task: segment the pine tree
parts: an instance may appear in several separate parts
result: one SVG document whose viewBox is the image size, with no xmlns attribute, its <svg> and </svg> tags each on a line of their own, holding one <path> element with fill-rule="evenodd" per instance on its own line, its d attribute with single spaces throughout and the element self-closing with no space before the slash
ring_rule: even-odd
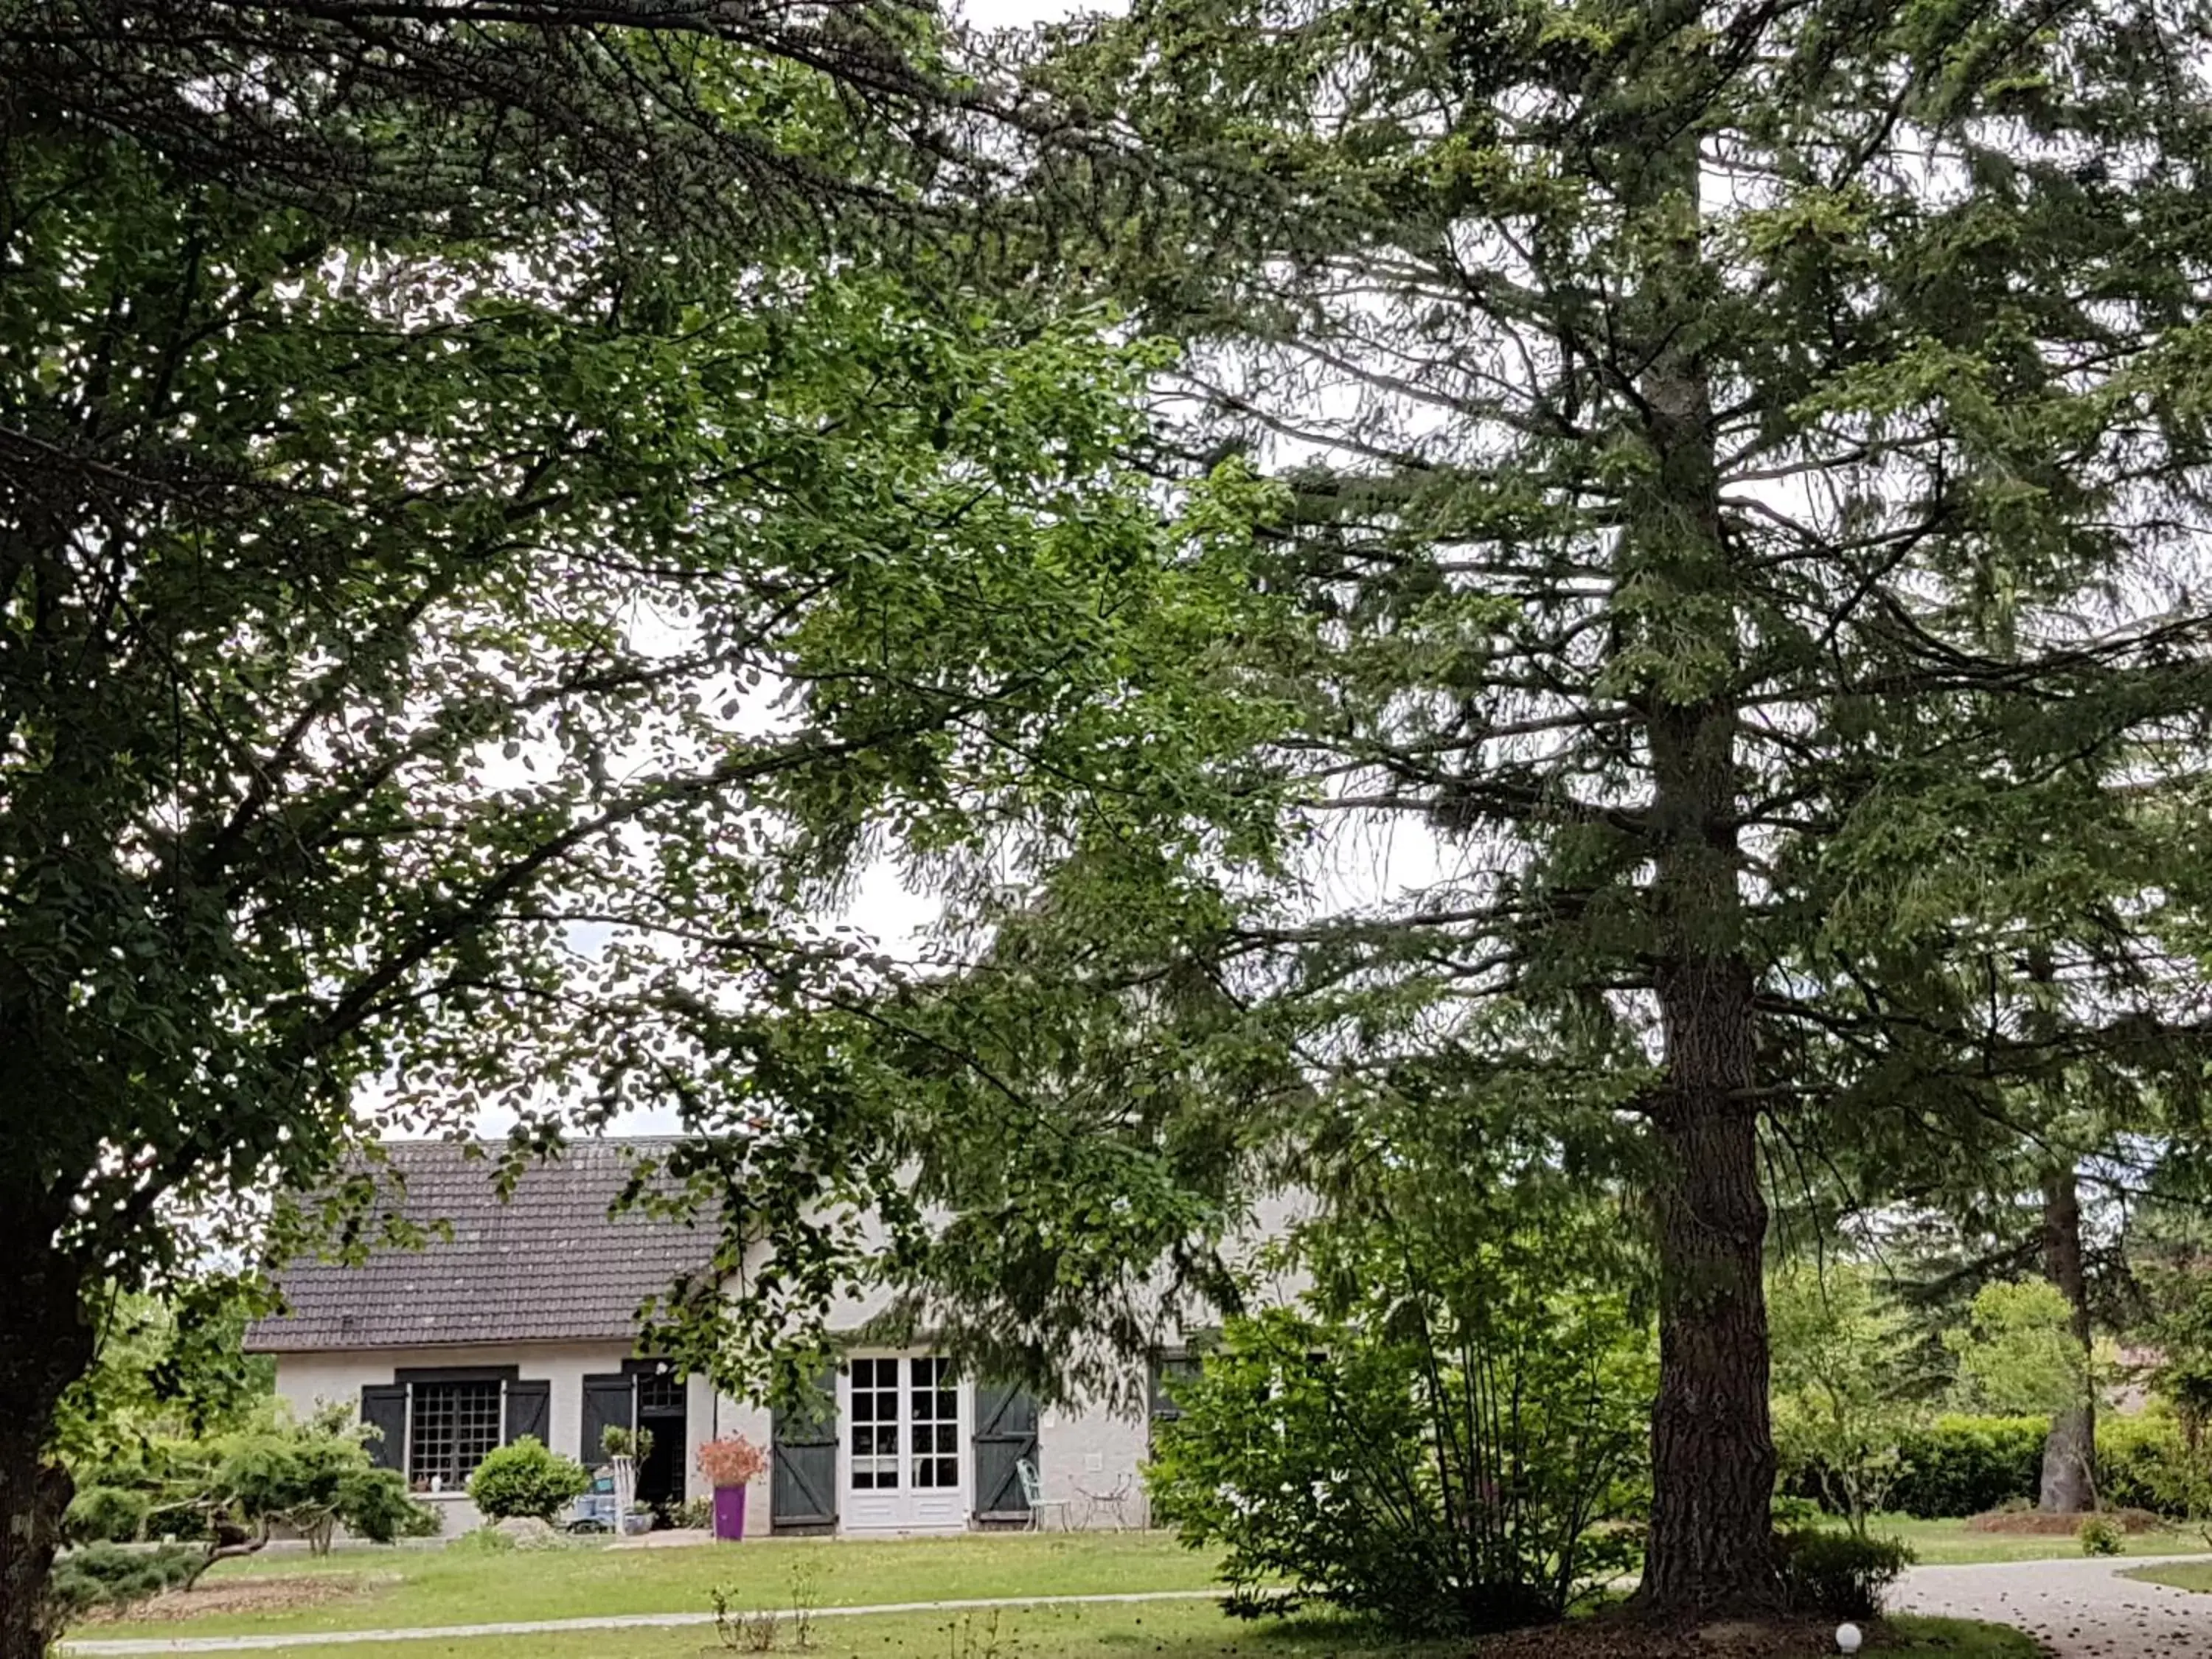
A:
<svg viewBox="0 0 2212 1659">
<path fill-rule="evenodd" d="M 954 1147 L 939 1190 L 995 1221 L 1098 1202 L 1109 1158 L 1008 1124 L 1061 1109 L 1151 1182 L 1129 1243 L 1156 1247 L 1182 1191 L 1213 1225 L 1238 1180 L 1310 1161 L 1375 1091 L 1447 1086 L 1551 1121 L 1577 1158 L 1640 1172 L 1662 1274 L 1662 1360 L 1644 1602 L 1660 1611 L 1761 1600 L 1771 1592 L 1763 1157 L 1863 1152 L 1873 1170 L 1990 1152 L 2005 1116 L 2072 1066 L 2202 1052 L 2203 974 L 2182 939 L 2212 658 L 2200 533 L 2212 460 L 2205 9 L 2194 4 L 1480 3 L 1400 6 L 1323 0 L 1165 0 L 1058 38 L 1033 73 L 1069 121 L 1035 175 L 1068 247 L 1185 349 L 1183 454 L 1254 454 L 1285 498 L 1260 585 L 1296 619 L 1243 632 L 1243 683 L 1294 705 L 1266 757 L 1312 834 L 1391 824 L 1437 848 L 1435 879 L 1352 904 L 1240 877 L 1218 842 L 1182 854 L 1146 827 L 1140 852 L 1070 823 L 1050 905 L 1000 921 L 1022 947 L 951 995 L 972 1028 L 988 994 L 1021 1001 L 1025 1031 L 1068 1033 L 1052 1065 L 994 1073 L 1018 1114 L 952 1084 L 908 1108 Z M 1152 1028 L 1143 1104 L 1114 1116 L 1068 1086 L 1088 1018 L 1110 1005 Z M 1039 1340 L 1072 1310 L 939 1260 L 911 1271 L 977 1308 L 1013 1303 Z M 1300 1060 L 1297 1088 L 1231 1065 L 1273 1042 Z M 1231 1109 L 1196 1081 L 1214 1063 L 1255 1091 Z M 1184 933 L 1132 896 L 1156 878 Z"/>
</svg>

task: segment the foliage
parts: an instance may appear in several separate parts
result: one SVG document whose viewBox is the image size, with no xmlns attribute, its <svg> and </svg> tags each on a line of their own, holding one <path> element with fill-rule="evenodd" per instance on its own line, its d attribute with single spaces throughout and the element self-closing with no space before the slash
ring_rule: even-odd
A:
<svg viewBox="0 0 2212 1659">
<path fill-rule="evenodd" d="M 2099 1496 L 2103 1504 L 2113 1510 L 2140 1509 L 2174 1518 L 2197 1518 L 2212 1514 L 2197 1491 L 2204 1459 L 2201 1449 L 2192 1449 L 2174 1413 L 2154 1405 L 2151 1409 L 2128 1416 L 2102 1415 L 2097 1424 L 2096 1445 Z"/>
<path fill-rule="evenodd" d="M 702 1443 L 696 1455 L 697 1467 L 714 1487 L 743 1486 L 757 1479 L 769 1467 L 768 1450 L 752 1443 L 742 1434 L 734 1434 Z"/>
<path fill-rule="evenodd" d="M 2122 1525 L 2108 1515 L 2092 1513 L 2083 1517 L 2076 1530 L 2076 1536 L 2083 1555 L 2094 1557 L 2116 1556 L 2125 1553 L 2126 1534 Z"/>
<path fill-rule="evenodd" d="M 2160 1357 L 2149 1378 L 2153 1391 L 2172 1407 L 2194 1436 L 2212 1420 L 2212 1275 L 2187 1269 L 2152 1273 L 2152 1297 L 2159 1310 L 2147 1335 Z"/>
<path fill-rule="evenodd" d="M 533 1436 L 524 1436 L 487 1454 L 471 1474 L 468 1483 L 469 1498 L 480 1514 L 493 1521 L 528 1516 L 551 1524 L 556 1516 L 591 1487 L 592 1477 L 576 1461 L 550 1450 Z"/>
<path fill-rule="evenodd" d="M 1889 1499 L 1900 1511 L 1921 1518 L 1963 1517 L 1996 1510 L 2010 1502 L 2034 1499 L 2049 1423 L 2045 1418 L 1980 1418 L 1950 1413 L 1906 1436 L 1900 1443 L 1902 1471 Z"/>
<path fill-rule="evenodd" d="M 671 1512 L 673 1526 L 696 1530 L 711 1528 L 714 1523 L 714 1502 L 710 1497 L 697 1497 L 685 1499 L 672 1507 Z"/>
<path fill-rule="evenodd" d="M 49 1589 L 51 1616 L 58 1627 L 64 1627 L 94 1610 L 126 1608 L 168 1589 L 188 1587 L 205 1567 L 204 1552 L 186 1545 L 163 1545 L 152 1549 L 126 1548 L 117 1543 L 96 1541 L 71 1550 L 60 1558 Z"/>
<path fill-rule="evenodd" d="M 150 1493 L 123 1487 L 94 1486 L 78 1489 L 64 1521 L 66 1534 L 72 1543 L 112 1542 L 125 1543 L 142 1540 L 154 1504 Z"/>
<path fill-rule="evenodd" d="M 1771 1276 L 1767 1286 L 1775 1435 L 1783 1480 L 1804 1480 L 1863 1537 L 1871 1513 L 1890 1507 L 1892 1495 L 1907 1474 L 1905 1438 L 1932 1418 L 1927 1380 L 1911 1339 L 1909 1317 L 1882 1295 L 1869 1267 L 1844 1261 L 1821 1270 L 1795 1264 Z"/>
<path fill-rule="evenodd" d="M 1880 1615 L 1887 1592 L 1914 1559 L 1912 1551 L 1899 1540 L 1814 1528 L 1783 1533 L 1777 1540 L 1784 1595 L 1793 1609 L 1808 1614 L 1849 1619 L 1871 1619 Z"/>
<path fill-rule="evenodd" d="M 602 1429 L 601 1450 L 607 1458 L 627 1457 L 641 1464 L 649 1456 L 654 1442 L 653 1432 L 648 1428 L 641 1426 L 634 1428 L 618 1424 L 608 1424 Z"/>
<path fill-rule="evenodd" d="M 1756 1595 L 1771 1579 L 1762 1180 L 1846 1155 L 1865 1200 L 1985 1191 L 2068 1087 L 2100 1095 L 2200 1072 L 2202 856 L 2203 672 L 2212 646 L 2196 527 L 2211 464 L 2196 179 L 2212 155 L 2194 13 L 2139 0 L 2111 8 L 1496 4 L 1406 9 L 1338 0 L 1164 0 L 1051 33 L 1030 81 L 1062 118 L 1034 167 L 1043 278 L 1099 281 L 1187 346 L 1159 446 L 1193 477 L 1234 465 L 1277 492 L 1252 564 L 1259 605 L 1220 631 L 1195 690 L 1240 681 L 1278 700 L 1237 789 L 1229 750 L 1072 799 L 1031 778 L 979 796 L 959 858 L 916 861 L 955 908 L 944 936 L 965 972 L 895 1010 L 908 1044 L 854 1033 L 860 1109 L 816 1194 L 904 1185 L 951 1219 L 893 1253 L 886 1271 L 963 1336 L 1057 1360 L 1148 1340 L 1121 1286 L 1218 1288 L 1224 1233 L 1288 1170 L 1319 1187 L 1368 1151 L 1367 1113 L 1475 1091 L 1544 1121 L 1586 1191 L 1633 1181 L 1659 1261 L 1663 1341 L 1647 1601 L 1682 1609 Z M 1164 727 L 1188 752 L 1240 734 L 1201 696 Z M 750 1193 L 787 1178 L 736 1146 L 720 1162 Z M 1137 684 L 1190 684 L 1187 663 L 1134 660 Z"/>
<path fill-rule="evenodd" d="M 1630 1294 L 1595 1272 L 1619 1234 L 1603 1212 L 1562 1207 L 1542 1231 L 1509 1204 L 1490 1212 L 1463 1196 L 1481 1185 L 1473 1168 L 1455 1171 L 1465 1187 L 1437 1183 L 1442 1165 L 1411 1158 L 1382 1174 L 1364 1225 L 1356 1201 L 1300 1235 L 1297 1256 L 1315 1280 L 1308 1311 L 1279 1308 L 1231 1321 L 1196 1377 L 1176 1385 L 1177 1419 L 1160 1427 L 1149 1478 L 1154 1512 L 1188 1544 L 1224 1548 L 1223 1577 L 1249 1610 L 1283 1613 L 1307 1598 L 1380 1619 L 1401 1632 L 1463 1633 L 1555 1618 L 1627 1566 L 1640 1543 L 1630 1520 L 1640 1516 L 1653 1360 L 1649 1328 Z M 1253 1595 L 1279 1577 L 1293 1588 L 1289 1598 Z"/>
<path fill-rule="evenodd" d="M 1945 1340 L 1959 1362 L 1955 1393 L 1961 1405 L 1970 1409 L 2011 1416 L 2039 1415 L 2048 1419 L 2091 1398 L 2089 1361 L 2069 1331 L 2072 1311 L 2063 1292 L 2045 1280 L 1985 1285 L 1974 1297 L 1966 1326 L 1946 1334 Z"/>
<path fill-rule="evenodd" d="M 0 1118 L 0 1243 L 13 1278 L 0 1317 L 0 1489 L 28 1508 L 0 1517 L 0 1652 L 21 1659 L 69 1494 L 33 1472 L 53 1441 L 59 1395 L 89 1370 L 109 1297 L 175 1289 L 220 1262 L 405 1237 L 380 1207 L 374 1148 L 386 1126 L 440 1132 L 512 1106 L 516 1164 L 558 1139 L 551 1112 L 593 1126 L 641 1103 L 761 1101 L 780 1085 L 772 1014 L 853 1004 L 890 970 L 819 919 L 823 896 L 969 778 L 1019 768 L 1035 738 L 1097 700 L 1124 630 L 1180 550 L 1148 478 L 1127 466 L 1139 390 L 1162 354 L 1105 313 L 1054 313 L 1035 288 L 975 289 L 927 224 L 957 182 L 984 100 L 934 72 L 940 35 L 914 7 L 870 0 L 820 22 L 777 7 L 680 16 L 661 5 L 525 6 L 507 19 L 186 3 L 149 20 L 113 0 L 0 11 L 0 732 L 1 1019 L 21 1109 Z"/>
<path fill-rule="evenodd" d="M 93 1369 L 73 1385 L 59 1403 L 51 1444 L 74 1469 L 94 1471 L 109 1463 L 140 1461 L 152 1440 L 195 1440 L 241 1428 L 274 1396 L 274 1363 L 268 1356 L 247 1356 L 242 1348 L 245 1324 L 264 1304 L 264 1295 L 251 1281 L 218 1275 L 195 1279 L 164 1297 L 110 1290 L 99 1308 L 97 1358 Z"/>
</svg>

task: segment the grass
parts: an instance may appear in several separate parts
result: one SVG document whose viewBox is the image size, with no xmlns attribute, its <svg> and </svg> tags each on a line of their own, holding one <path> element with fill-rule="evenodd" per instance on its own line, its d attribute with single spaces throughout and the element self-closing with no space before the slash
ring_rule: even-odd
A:
<svg viewBox="0 0 2212 1659">
<path fill-rule="evenodd" d="M 2212 1592 L 2212 1559 L 2203 1562 L 2179 1563 L 2136 1569 L 2125 1576 L 2132 1578 L 2197 1592 Z"/>
<path fill-rule="evenodd" d="M 1869 1530 L 1877 1536 L 1897 1536 L 1911 1546 L 1921 1565 L 1963 1565 L 2081 1557 L 2080 1544 L 2073 1536 L 2027 1536 L 1968 1532 L 1964 1520 L 1923 1521 L 1899 1515 L 1882 1515 L 1871 1519 Z M 2165 1530 L 2127 1536 L 2124 1553 L 2136 1556 L 2201 1553 L 2207 1548 L 2203 1536 L 2192 1530 Z"/>
<path fill-rule="evenodd" d="M 1949 1656 L 1951 1659 L 2042 1659 L 2043 1650 L 2024 1632 L 2007 1626 L 1966 1620 L 1901 1615 L 1889 1621 L 1889 1629 L 1903 1641 L 1899 1644 L 1881 1648 L 1876 1659 L 1897 1659 L 1900 1656 Z"/>
<path fill-rule="evenodd" d="M 591 1546 L 489 1554 L 471 1550 L 347 1550 L 319 1560 L 298 1556 L 222 1564 L 203 1583 L 210 1586 L 258 1576 L 316 1577 L 348 1582 L 342 1598 L 292 1609 L 216 1615 L 164 1623 L 118 1623 L 78 1632 L 90 1638 L 312 1632 L 655 1613 L 705 1612 L 713 1589 L 727 1585 L 740 1603 L 787 1603 L 793 1570 L 803 1565 L 815 1577 L 817 1605 L 830 1606 L 937 1600 L 1206 1589 L 1213 1583 L 1214 1558 L 1185 1550 L 1164 1533 L 978 1535 L 873 1542 L 847 1540 L 757 1540 L 740 1545 L 644 1549 Z"/>
<path fill-rule="evenodd" d="M 1407 1644 L 1394 1640 L 1358 1621 L 1326 1617 L 1255 1622 L 1228 1620 L 1212 1604 L 1190 1602 L 1029 1608 L 949 1614 L 896 1614 L 824 1620 L 816 1628 L 809 1659 L 1463 1659 L 1470 1651 L 1466 1642 Z M 308 1639 L 278 1650 L 283 1659 L 751 1659 L 749 1649 L 723 1647 L 711 1628 L 693 1627 L 325 1646 Z M 1891 1626 L 1899 1641 L 1878 1650 L 1881 1659 L 2037 1659 L 2039 1650 L 2024 1635 L 2001 1627 L 1943 1620 L 1899 1618 Z M 799 1653 L 787 1620 L 763 1659 L 793 1659 Z"/>
</svg>

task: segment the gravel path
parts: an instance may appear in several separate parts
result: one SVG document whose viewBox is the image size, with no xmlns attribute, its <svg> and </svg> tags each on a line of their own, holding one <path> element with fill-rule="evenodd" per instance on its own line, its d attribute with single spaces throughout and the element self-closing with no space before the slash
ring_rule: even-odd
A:
<svg viewBox="0 0 2212 1659">
<path fill-rule="evenodd" d="M 2122 1559 L 2064 1559 L 1991 1565 L 1925 1566 L 1911 1570 L 1892 1601 L 1895 1610 L 2007 1623 L 2028 1632 L 2059 1659 L 2164 1659 L 2169 1656 L 2212 1656 L 2212 1595 L 2124 1578 L 2120 1574 L 2165 1559 L 2202 1561 L 2201 1556 Z"/>
</svg>

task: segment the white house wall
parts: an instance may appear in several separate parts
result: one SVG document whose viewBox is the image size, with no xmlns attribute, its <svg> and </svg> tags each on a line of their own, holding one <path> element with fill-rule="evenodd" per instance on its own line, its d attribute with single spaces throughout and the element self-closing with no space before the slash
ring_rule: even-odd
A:
<svg viewBox="0 0 2212 1659">
<path fill-rule="evenodd" d="M 395 1370 L 432 1368 L 515 1366 L 521 1380 L 550 1382 L 549 1430 L 553 1450 L 574 1457 L 579 1454 L 582 1424 L 582 1377 L 619 1371 L 635 1351 L 624 1343 L 545 1343 L 540 1344 L 451 1345 L 404 1349 L 282 1352 L 274 1355 L 276 1393 L 302 1416 L 321 1403 L 343 1403 L 358 1410 L 364 1385 L 392 1382 Z M 713 1434 L 715 1404 L 711 1386 L 702 1378 L 692 1378 L 685 1396 L 687 1443 L 683 1458 L 687 1497 L 699 1497 L 709 1492 L 696 1465 L 696 1447 Z M 475 1527 L 481 1518 L 463 1493 L 418 1494 L 441 1511 L 445 1534 L 451 1536 Z"/>
</svg>

